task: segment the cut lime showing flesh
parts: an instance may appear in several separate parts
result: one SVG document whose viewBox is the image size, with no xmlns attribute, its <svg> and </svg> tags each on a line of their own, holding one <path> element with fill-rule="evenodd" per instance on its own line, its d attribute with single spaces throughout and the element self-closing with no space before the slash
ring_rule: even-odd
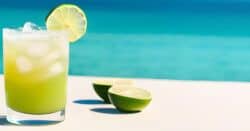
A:
<svg viewBox="0 0 250 131">
<path fill-rule="evenodd" d="M 152 99 L 150 92 L 149 92 L 146 90 L 140 88 L 128 86 L 114 86 L 108 90 L 108 95 L 111 102 L 119 111 L 124 112 L 137 112 L 141 111 L 149 104 Z"/>
<path fill-rule="evenodd" d="M 83 10 L 77 6 L 76 5 L 68 4 L 62 4 L 53 9 L 46 18 L 46 25 L 48 30 L 66 30 L 68 33 L 70 42 L 74 42 L 76 41 L 85 35 L 87 28 L 87 19 L 85 14 Z"/>
<path fill-rule="evenodd" d="M 114 85 L 133 85 L 134 82 L 132 80 L 128 79 L 101 79 L 93 81 L 93 86 L 95 91 L 97 95 L 103 99 L 105 103 L 110 103 L 108 96 L 108 89 L 112 87 Z"/>
</svg>

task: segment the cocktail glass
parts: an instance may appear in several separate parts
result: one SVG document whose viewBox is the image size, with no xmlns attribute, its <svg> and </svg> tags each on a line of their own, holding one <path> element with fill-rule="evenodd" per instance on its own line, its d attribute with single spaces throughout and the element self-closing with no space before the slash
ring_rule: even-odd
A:
<svg viewBox="0 0 250 131">
<path fill-rule="evenodd" d="M 17 124 L 47 124 L 59 122 L 64 120 L 65 116 L 66 94 L 67 78 L 68 74 L 69 52 L 69 44 L 67 33 L 64 31 L 50 31 L 46 30 L 24 31 L 21 29 L 13 29 L 3 28 L 3 46 L 4 68 L 5 89 L 7 109 L 7 120 L 12 123 Z"/>
</svg>

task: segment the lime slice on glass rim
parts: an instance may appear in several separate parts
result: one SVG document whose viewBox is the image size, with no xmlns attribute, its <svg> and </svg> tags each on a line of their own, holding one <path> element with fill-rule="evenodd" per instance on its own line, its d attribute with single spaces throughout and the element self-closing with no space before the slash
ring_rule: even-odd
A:
<svg viewBox="0 0 250 131">
<path fill-rule="evenodd" d="M 124 112 L 137 112 L 141 111 L 151 102 L 152 98 L 151 94 L 147 90 L 140 88 L 139 88 L 132 86 L 126 85 L 128 86 L 122 85 L 124 86 L 120 86 L 116 85 L 118 86 L 114 86 L 108 90 L 108 96 L 111 102 L 119 111 Z"/>
<path fill-rule="evenodd" d="M 75 5 L 71 4 L 62 4 L 51 10 L 49 14 L 46 18 L 46 26 L 48 30 L 66 30 L 69 34 L 69 40 L 70 42 L 74 42 L 78 40 L 85 35 L 87 28 L 87 19 L 85 14 L 83 10 L 79 7 Z"/>
<path fill-rule="evenodd" d="M 129 79 L 97 79 L 99 80 L 94 80 L 93 82 L 93 86 L 96 93 L 99 97 L 103 99 L 105 103 L 110 103 L 110 101 L 108 97 L 108 89 L 115 85 L 133 85 L 134 83 L 134 81 Z"/>
</svg>

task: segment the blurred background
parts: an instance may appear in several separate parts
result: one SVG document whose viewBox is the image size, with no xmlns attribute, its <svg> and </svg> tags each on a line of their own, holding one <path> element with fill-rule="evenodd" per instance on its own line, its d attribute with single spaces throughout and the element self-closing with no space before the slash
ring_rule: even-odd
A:
<svg viewBox="0 0 250 131">
<path fill-rule="evenodd" d="M 86 36 L 77 42 L 70 45 L 70 69 L 69 71 L 71 75 L 98 76 L 145 78 L 195 80 L 234 81 L 250 81 L 250 0 L 70 0 L 43 0 L 39 1 L 31 0 L 1 0 L 0 9 L 0 27 L 21 27 L 25 21 L 31 21 L 41 26 L 45 26 L 45 18 L 51 9 L 62 3 L 71 3 L 76 4 L 83 8 L 88 18 L 88 28 Z M 3 73 L 1 55 L 0 72 Z"/>
</svg>

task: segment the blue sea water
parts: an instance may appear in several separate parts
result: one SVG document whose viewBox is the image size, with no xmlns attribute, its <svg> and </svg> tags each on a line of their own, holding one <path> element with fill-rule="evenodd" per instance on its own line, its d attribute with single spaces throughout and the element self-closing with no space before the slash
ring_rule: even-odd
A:
<svg viewBox="0 0 250 131">
<path fill-rule="evenodd" d="M 217 1 L 209 0 L 194 0 L 187 2 L 183 0 L 170 1 L 159 0 L 152 3 L 148 0 L 143 4 L 142 0 L 130 3 L 124 0 L 118 2 L 114 0 L 108 0 L 108 2 L 93 0 L 93 4 L 90 1 L 84 2 L 77 1 L 75 2 L 85 10 L 88 20 L 88 30 L 86 36 L 77 42 L 71 45 L 70 54 L 70 74 L 76 75 L 95 76 L 130 77 L 148 78 L 171 79 L 200 80 L 231 81 L 250 81 L 250 1 L 246 0 L 237 1 L 235 0 L 227 1 L 221 0 Z M 44 19 L 51 8 L 62 1 L 38 5 L 33 1 L 34 7 L 26 5 L 11 5 L 11 3 L 5 2 L 5 6 L 0 7 L 0 27 L 16 27 L 20 26 L 26 21 L 32 21 L 44 27 Z M 2 73 L 2 61 L 0 65 Z"/>
</svg>

